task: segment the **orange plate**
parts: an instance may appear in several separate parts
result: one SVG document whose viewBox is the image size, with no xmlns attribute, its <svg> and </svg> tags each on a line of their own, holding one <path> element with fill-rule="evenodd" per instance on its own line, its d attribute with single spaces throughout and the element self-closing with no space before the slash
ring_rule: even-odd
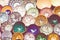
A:
<svg viewBox="0 0 60 40">
<path fill-rule="evenodd" d="M 56 7 L 54 9 L 54 14 L 58 15 L 59 17 L 60 15 L 60 6 Z"/>
<path fill-rule="evenodd" d="M 59 40 L 59 36 L 57 34 L 53 33 L 48 36 L 48 40 Z"/>
<path fill-rule="evenodd" d="M 14 33 L 12 37 L 12 40 L 19 40 L 17 39 L 22 40 L 23 40 L 23 34 L 19 33 Z"/>
<path fill-rule="evenodd" d="M 2 9 L 2 12 L 6 12 L 6 10 L 10 10 L 12 13 L 12 9 L 11 6 L 6 5 L 6 7 L 5 5 Z"/>
</svg>

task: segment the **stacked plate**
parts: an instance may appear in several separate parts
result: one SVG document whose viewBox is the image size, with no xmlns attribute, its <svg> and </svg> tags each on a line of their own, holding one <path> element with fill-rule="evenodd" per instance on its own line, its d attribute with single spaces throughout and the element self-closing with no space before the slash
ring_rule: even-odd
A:
<svg viewBox="0 0 60 40">
<path fill-rule="evenodd" d="M 59 36 L 60 38 L 60 0 L 56 1 L 58 0 L 0 0 L 0 40 L 60 40 Z"/>
</svg>

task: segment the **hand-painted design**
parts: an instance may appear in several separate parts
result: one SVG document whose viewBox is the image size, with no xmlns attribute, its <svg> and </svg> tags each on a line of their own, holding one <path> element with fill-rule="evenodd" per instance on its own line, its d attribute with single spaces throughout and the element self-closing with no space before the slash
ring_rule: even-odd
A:
<svg viewBox="0 0 60 40">
<path fill-rule="evenodd" d="M 57 24 L 56 24 L 54 28 L 54 32 L 59 35 L 60 35 L 60 23 L 59 23 Z"/>
<path fill-rule="evenodd" d="M 40 32 L 46 34 L 44 35 L 48 35 L 53 32 L 53 27 L 49 24 L 44 24 L 46 25 L 42 25 L 40 29 Z"/>
<path fill-rule="evenodd" d="M 39 34 L 38 36 L 37 34 L 36 40 L 48 40 L 46 38 Z"/>
<path fill-rule="evenodd" d="M 12 37 L 12 33 L 8 31 L 4 31 L 2 34 L 2 40 L 11 40 Z"/>
<path fill-rule="evenodd" d="M 48 19 L 49 23 L 55 25 L 59 23 L 60 23 L 60 17 L 59 16 L 54 14 L 55 15 L 51 15 Z"/>
<path fill-rule="evenodd" d="M 19 33 L 14 33 L 12 37 L 12 40 L 23 40 L 23 34 Z"/>
<path fill-rule="evenodd" d="M 24 7 L 20 6 L 16 6 L 13 10 L 13 12 L 17 12 L 22 16 L 20 17 L 24 17 L 26 13 L 26 11 Z"/>
<path fill-rule="evenodd" d="M 26 33 L 24 36 L 24 40 L 35 40 L 35 36 L 31 33 Z"/>
<path fill-rule="evenodd" d="M 60 16 L 60 6 L 56 7 L 55 7 L 53 11 L 55 12 L 53 13 L 59 16 Z"/>
<path fill-rule="evenodd" d="M 12 12 L 12 13 L 9 17 L 11 18 L 7 21 L 9 22 L 10 21 L 13 26 L 15 23 L 15 22 L 20 21 L 21 21 L 21 15 L 17 12 Z"/>
<path fill-rule="evenodd" d="M 37 26 L 41 26 L 48 23 L 48 19 L 44 16 L 43 15 L 39 15 L 37 18 L 36 16 L 35 23 Z"/>
<path fill-rule="evenodd" d="M 8 5 L 10 5 L 13 9 L 17 6 L 19 5 L 20 7 L 24 2 L 24 0 L 10 0 Z"/>
<path fill-rule="evenodd" d="M 57 34 L 53 33 L 48 36 L 48 40 L 59 40 L 59 36 Z"/>
<path fill-rule="evenodd" d="M 39 29 L 37 25 L 33 24 L 31 25 L 27 28 L 27 32 L 29 32 L 35 35 L 37 35 L 39 33 Z"/>
<path fill-rule="evenodd" d="M 4 31 L 11 31 L 13 27 L 12 25 L 7 24 L 4 29 L 6 30 Z"/>
<path fill-rule="evenodd" d="M 2 23 L 8 20 L 9 17 L 6 13 L 2 12 L 0 14 L 0 19 L 1 23 Z"/>
<path fill-rule="evenodd" d="M 29 27 L 28 26 L 35 23 L 35 18 L 34 17 L 30 15 L 25 15 L 27 16 L 23 17 L 22 21 L 25 25 L 25 26 Z"/>
<path fill-rule="evenodd" d="M 39 14 L 38 9 L 36 8 L 31 8 L 27 11 L 27 15 L 32 15 L 33 17 L 37 17 Z"/>
<path fill-rule="evenodd" d="M 25 6 L 26 11 L 27 11 L 31 8 L 36 8 L 36 6 L 32 3 L 27 3 Z"/>
<path fill-rule="evenodd" d="M 24 33 L 26 28 L 25 29 L 25 25 L 21 22 L 16 22 L 13 27 L 13 31 L 16 32 Z"/>
<path fill-rule="evenodd" d="M 45 8 L 40 11 L 40 15 L 43 15 L 48 18 L 53 14 L 52 10 L 49 8 Z"/>
</svg>

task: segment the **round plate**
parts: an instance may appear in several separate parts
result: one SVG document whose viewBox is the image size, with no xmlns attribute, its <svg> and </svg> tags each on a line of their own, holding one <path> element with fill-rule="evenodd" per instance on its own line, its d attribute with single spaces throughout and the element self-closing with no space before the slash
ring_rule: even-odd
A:
<svg viewBox="0 0 60 40">
<path fill-rule="evenodd" d="M 46 8 L 50 8 L 52 6 L 50 0 L 44 0 L 40 1 L 42 0 L 37 0 L 37 3 L 36 4 L 39 9 L 42 9 L 48 7 Z"/>
<path fill-rule="evenodd" d="M 27 11 L 31 8 L 35 8 L 35 5 L 32 3 L 27 3 L 25 6 L 26 11 Z"/>
<path fill-rule="evenodd" d="M 40 32 L 46 34 L 44 35 L 48 35 L 53 32 L 53 27 L 49 24 L 44 24 L 46 25 L 42 25 L 40 29 Z"/>
<path fill-rule="evenodd" d="M 1 23 L 2 23 L 8 20 L 9 16 L 5 13 L 4 12 L 0 13 L 0 19 Z"/>
<path fill-rule="evenodd" d="M 59 36 L 56 34 L 53 33 L 48 36 L 48 40 L 59 40 Z"/>
<path fill-rule="evenodd" d="M 9 24 L 7 22 L 3 22 L 2 24 L 1 22 L 1 31 L 4 32 L 5 30 L 5 26 Z"/>
<path fill-rule="evenodd" d="M 25 26 L 29 27 L 28 26 L 35 23 L 35 21 L 34 17 L 30 15 L 25 15 L 27 16 L 23 17 L 22 21 L 25 25 Z"/>
<path fill-rule="evenodd" d="M 21 21 L 21 15 L 17 12 L 12 12 L 11 16 L 10 14 L 10 19 L 8 20 L 11 20 L 13 26 L 15 23 L 15 22 L 20 21 Z"/>
<path fill-rule="evenodd" d="M 39 14 L 38 9 L 36 8 L 31 8 L 27 11 L 27 15 L 32 15 L 33 17 L 37 17 Z"/>
<path fill-rule="evenodd" d="M 54 28 L 54 32 L 59 35 L 60 35 L 60 23 L 58 24 L 56 24 Z"/>
<path fill-rule="evenodd" d="M 26 13 L 26 12 L 25 8 L 20 6 L 16 6 L 13 10 L 13 12 L 20 12 L 18 13 L 22 16 L 20 17 L 24 17 Z"/>
<path fill-rule="evenodd" d="M 24 33 L 24 40 L 35 40 L 35 36 L 34 35 L 30 33 L 26 33 L 25 35 Z"/>
<path fill-rule="evenodd" d="M 60 6 L 60 0 L 56 1 L 58 0 L 50 0 L 51 4 L 56 7 L 59 6 Z"/>
<path fill-rule="evenodd" d="M 7 24 L 9 25 L 6 25 L 4 29 L 6 30 L 4 31 L 11 31 L 13 27 L 14 26 Z"/>
<path fill-rule="evenodd" d="M 41 10 L 40 11 L 40 15 L 43 15 L 48 18 L 53 14 L 51 9 L 49 8 L 45 8 Z"/>
<path fill-rule="evenodd" d="M 39 34 L 38 36 L 37 34 L 36 40 L 47 40 L 45 37 Z"/>
<path fill-rule="evenodd" d="M 30 25 L 27 29 L 27 32 L 29 32 L 35 35 L 37 35 L 39 33 L 39 29 L 38 26 L 37 26 L 34 24 Z"/>
<path fill-rule="evenodd" d="M 2 34 L 2 40 L 11 40 L 12 37 L 12 33 L 8 31 L 4 31 Z"/>
<path fill-rule="evenodd" d="M 24 33 L 25 31 L 25 25 L 21 22 L 16 22 L 13 26 L 13 31 L 16 32 Z"/>
<path fill-rule="evenodd" d="M 53 13 L 59 16 L 60 16 L 60 6 L 56 7 L 55 7 L 53 11 L 55 12 Z"/>
<path fill-rule="evenodd" d="M 10 6 L 14 9 L 16 6 L 21 5 L 22 5 L 23 1 L 24 0 L 10 0 L 9 3 Z"/>
<path fill-rule="evenodd" d="M 59 23 L 60 23 L 60 17 L 59 16 L 54 14 L 55 15 L 51 15 L 48 19 L 49 23 L 55 25 Z"/>
<path fill-rule="evenodd" d="M 7 12 L 7 10 L 11 11 L 12 13 L 12 9 L 11 6 L 7 6 L 9 5 L 5 6 L 2 8 L 2 12 Z"/>
<path fill-rule="evenodd" d="M 0 5 L 4 6 L 7 5 L 8 5 L 9 1 L 10 0 L 0 0 Z"/>
<path fill-rule="evenodd" d="M 12 37 L 12 40 L 23 40 L 23 34 L 19 33 L 14 33 Z"/>
<path fill-rule="evenodd" d="M 48 23 L 48 19 L 44 16 L 43 15 L 39 15 L 37 18 L 36 16 L 35 23 L 37 26 L 41 26 Z"/>
</svg>

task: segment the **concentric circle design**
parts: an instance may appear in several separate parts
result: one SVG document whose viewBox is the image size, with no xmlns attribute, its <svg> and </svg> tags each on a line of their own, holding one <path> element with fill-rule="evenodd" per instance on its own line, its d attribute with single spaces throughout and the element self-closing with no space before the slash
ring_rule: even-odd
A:
<svg viewBox="0 0 60 40">
<path fill-rule="evenodd" d="M 24 40 L 35 40 L 35 36 L 34 35 L 30 33 L 26 33 L 24 36 Z"/>
<path fill-rule="evenodd" d="M 12 40 L 23 40 L 23 34 L 19 33 L 14 33 L 12 37 Z"/>
<path fill-rule="evenodd" d="M 46 24 L 42 26 L 41 25 L 40 32 L 46 34 L 44 35 L 48 35 L 53 32 L 53 28 L 50 24 Z"/>
<path fill-rule="evenodd" d="M 35 23 L 37 26 L 41 26 L 48 23 L 48 19 L 44 16 L 43 15 L 39 15 L 37 18 L 36 16 Z"/>
<path fill-rule="evenodd" d="M 54 32 L 59 35 L 60 35 L 60 23 L 58 24 L 56 24 L 54 28 Z"/>
<path fill-rule="evenodd" d="M 59 40 L 59 36 L 56 34 L 53 33 L 48 36 L 48 40 Z"/>
</svg>

